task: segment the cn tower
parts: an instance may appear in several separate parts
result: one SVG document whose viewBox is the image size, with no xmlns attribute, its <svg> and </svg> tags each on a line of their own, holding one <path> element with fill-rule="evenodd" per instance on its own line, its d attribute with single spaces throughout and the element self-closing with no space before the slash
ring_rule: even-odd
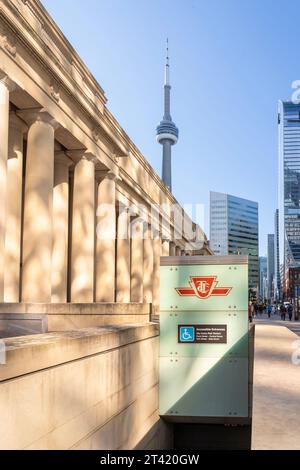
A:
<svg viewBox="0 0 300 470">
<path fill-rule="evenodd" d="M 164 94 L 164 113 L 163 120 L 159 124 L 156 129 L 156 136 L 157 142 L 163 146 L 162 179 L 166 186 L 172 191 L 171 162 L 171 149 L 172 145 L 176 144 L 178 139 L 178 129 L 172 120 L 170 112 L 170 91 L 171 89 L 169 73 L 169 60 L 168 39 L 167 42 L 167 49 L 165 69 Z"/>
</svg>

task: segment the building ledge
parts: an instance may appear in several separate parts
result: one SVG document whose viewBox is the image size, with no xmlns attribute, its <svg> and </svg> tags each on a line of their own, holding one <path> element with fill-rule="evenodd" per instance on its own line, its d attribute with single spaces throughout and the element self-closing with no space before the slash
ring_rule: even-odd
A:
<svg viewBox="0 0 300 470">
<path fill-rule="evenodd" d="M 0 381 L 6 380 L 59 365 L 68 362 L 79 360 L 85 357 L 97 354 L 102 353 L 153 337 L 159 336 L 159 325 L 152 323 L 146 323 L 144 324 L 136 324 L 107 326 L 87 328 L 70 331 L 50 333 L 4 339 L 1 342 L 2 351 L 5 350 L 5 364 L 0 365 Z"/>
</svg>

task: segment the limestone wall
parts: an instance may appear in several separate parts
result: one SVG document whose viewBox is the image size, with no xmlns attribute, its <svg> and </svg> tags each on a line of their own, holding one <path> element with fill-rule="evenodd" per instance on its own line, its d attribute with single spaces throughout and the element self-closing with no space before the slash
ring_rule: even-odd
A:
<svg viewBox="0 0 300 470">
<path fill-rule="evenodd" d="M 154 449 L 171 447 L 171 434 L 168 428 L 158 417 L 158 325 L 152 323 L 106 327 L 102 327 L 14 338 L 4 340 L 6 351 L 6 364 L 0 366 L 0 449 L 120 449 L 149 448 Z"/>
</svg>

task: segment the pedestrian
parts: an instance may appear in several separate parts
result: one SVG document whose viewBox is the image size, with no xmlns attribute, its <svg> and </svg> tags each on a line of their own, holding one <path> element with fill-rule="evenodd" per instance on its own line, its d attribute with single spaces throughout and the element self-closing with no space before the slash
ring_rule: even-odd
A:
<svg viewBox="0 0 300 470">
<path fill-rule="evenodd" d="M 264 314 L 267 313 L 267 305 L 264 301 L 263 306 L 263 312 Z"/>
<path fill-rule="evenodd" d="M 268 319 L 269 318 L 271 317 L 272 310 L 272 306 L 270 303 L 267 308 Z"/>
<path fill-rule="evenodd" d="M 292 320 L 293 312 L 293 308 L 292 304 L 289 304 L 287 308 L 289 320 L 290 321 Z"/>
<path fill-rule="evenodd" d="M 249 301 L 248 308 L 248 312 L 249 322 L 252 323 L 253 319 L 253 305 L 251 301 Z"/>
<path fill-rule="evenodd" d="M 282 303 L 280 306 L 280 308 L 281 320 L 285 320 L 286 314 L 286 308 L 284 304 Z"/>
</svg>

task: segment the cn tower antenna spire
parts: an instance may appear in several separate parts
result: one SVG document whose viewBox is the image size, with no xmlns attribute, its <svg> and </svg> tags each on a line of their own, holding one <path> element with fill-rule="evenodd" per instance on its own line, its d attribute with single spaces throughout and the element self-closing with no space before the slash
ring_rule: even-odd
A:
<svg viewBox="0 0 300 470">
<path fill-rule="evenodd" d="M 177 143 L 178 137 L 178 130 L 172 119 L 170 112 L 170 92 L 171 88 L 170 81 L 169 49 L 169 43 L 167 37 L 166 44 L 166 60 L 165 69 L 164 92 L 164 114 L 163 119 L 157 127 L 156 134 L 157 142 L 163 146 L 162 178 L 163 181 L 170 191 L 172 191 L 171 176 L 171 146 Z"/>
<path fill-rule="evenodd" d="M 166 40 L 166 57 L 165 74 L 165 85 L 170 85 L 169 78 L 169 52 L 168 37 Z"/>
</svg>

